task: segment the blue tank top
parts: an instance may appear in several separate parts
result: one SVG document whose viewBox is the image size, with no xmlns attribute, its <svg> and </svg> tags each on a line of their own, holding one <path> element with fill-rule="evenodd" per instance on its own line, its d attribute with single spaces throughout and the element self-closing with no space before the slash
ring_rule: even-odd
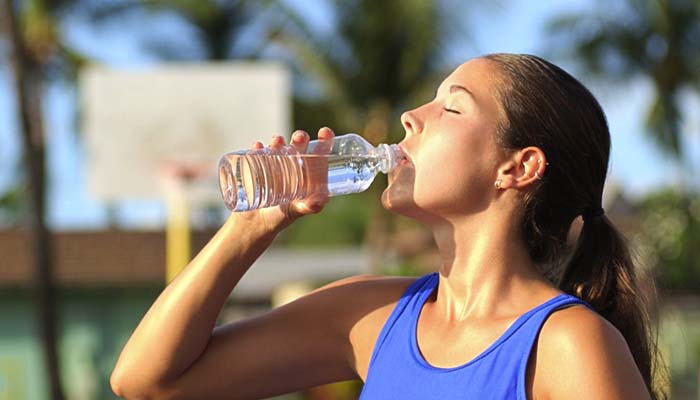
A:
<svg viewBox="0 0 700 400">
<path fill-rule="evenodd" d="M 425 302 L 438 285 L 440 275 L 436 272 L 419 278 L 404 292 L 382 329 L 374 348 L 360 400 L 428 400 L 435 399 L 446 400 L 469 399 L 526 400 L 525 373 L 531 349 L 546 318 L 554 311 L 569 305 L 582 304 L 592 309 L 590 305 L 571 295 L 561 294 L 534 308 L 517 318 L 503 334 L 483 352 L 465 364 L 450 368 L 432 367 L 423 357 L 418 348 L 416 336 L 418 316 Z"/>
</svg>

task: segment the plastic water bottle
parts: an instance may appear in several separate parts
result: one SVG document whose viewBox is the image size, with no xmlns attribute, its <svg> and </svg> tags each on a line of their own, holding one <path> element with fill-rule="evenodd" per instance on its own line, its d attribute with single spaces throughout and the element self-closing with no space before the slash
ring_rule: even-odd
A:
<svg viewBox="0 0 700 400">
<path fill-rule="evenodd" d="M 398 145 L 381 144 L 375 148 L 359 135 L 352 133 L 334 137 L 331 147 L 330 142 L 310 141 L 305 154 L 298 153 L 291 145 L 279 150 L 269 148 L 237 151 L 223 155 L 219 163 L 219 180 L 222 196 L 227 207 L 233 211 L 246 211 L 283 204 L 306 197 L 312 193 L 319 192 L 332 196 L 362 192 L 368 188 L 378 172 L 388 173 L 391 169 L 395 168 L 404 156 Z"/>
</svg>

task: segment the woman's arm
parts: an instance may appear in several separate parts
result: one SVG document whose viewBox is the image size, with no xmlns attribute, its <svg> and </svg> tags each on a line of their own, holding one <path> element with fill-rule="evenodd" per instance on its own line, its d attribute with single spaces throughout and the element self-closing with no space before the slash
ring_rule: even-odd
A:
<svg viewBox="0 0 700 400">
<path fill-rule="evenodd" d="M 334 309 L 332 302 L 339 297 L 322 290 L 262 316 L 214 329 L 216 319 L 228 296 L 250 266 L 271 243 L 278 232 L 301 215 L 320 211 L 327 198 L 323 196 L 293 203 L 285 208 L 277 207 L 246 213 L 233 213 L 205 247 L 161 294 L 148 311 L 126 344 L 111 377 L 112 389 L 120 396 L 130 398 L 260 398 L 275 392 L 291 391 L 298 388 L 335 380 L 352 379 L 355 373 L 349 366 L 347 355 L 351 353 L 346 335 L 339 334 L 329 315 Z M 321 139 L 332 140 L 332 132 L 323 130 L 318 134 Z M 306 147 L 307 135 L 299 147 Z"/>
<path fill-rule="evenodd" d="M 216 319 L 229 294 L 253 262 L 269 246 L 276 233 L 265 229 L 253 219 L 246 221 L 238 214 L 233 214 L 212 239 L 172 283 L 168 285 L 151 307 L 129 339 L 120 356 L 111 378 L 112 389 L 121 397 L 140 397 L 157 386 L 169 383 L 179 378 L 203 352 L 209 342 Z"/>
</svg>

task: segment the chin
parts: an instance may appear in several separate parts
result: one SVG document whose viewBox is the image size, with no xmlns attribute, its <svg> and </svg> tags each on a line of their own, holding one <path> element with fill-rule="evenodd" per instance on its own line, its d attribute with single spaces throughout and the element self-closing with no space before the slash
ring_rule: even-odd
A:
<svg viewBox="0 0 700 400">
<path fill-rule="evenodd" d="M 426 212 L 426 210 L 417 205 L 413 196 L 412 190 L 407 190 L 403 188 L 392 187 L 391 184 L 382 194 L 381 199 L 381 203 L 384 209 L 393 213 L 417 220 L 417 221 L 424 222 L 430 220 L 430 213 Z"/>
<path fill-rule="evenodd" d="M 415 203 L 413 201 L 411 193 L 405 193 L 400 190 L 396 190 L 390 186 L 385 189 L 381 196 L 381 203 L 384 208 L 389 211 L 400 214 L 404 214 L 401 210 L 408 210 L 415 207 Z"/>
<path fill-rule="evenodd" d="M 430 219 L 430 213 L 416 201 L 414 189 L 415 179 L 415 172 L 413 168 L 406 166 L 398 169 L 390 173 L 388 186 L 383 192 L 381 198 L 381 203 L 384 209 L 393 213 L 414 219 L 422 222 Z"/>
</svg>

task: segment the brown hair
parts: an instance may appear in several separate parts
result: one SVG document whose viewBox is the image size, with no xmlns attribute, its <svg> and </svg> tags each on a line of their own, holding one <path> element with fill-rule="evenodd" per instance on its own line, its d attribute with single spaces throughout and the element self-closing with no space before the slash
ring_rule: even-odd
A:
<svg viewBox="0 0 700 400">
<path fill-rule="evenodd" d="M 600 215 L 603 189 L 608 169 L 610 146 L 610 134 L 603 110 L 592 94 L 579 82 L 564 70 L 541 58 L 530 55 L 508 54 L 493 54 L 483 57 L 496 65 L 504 82 L 497 96 L 503 107 L 505 118 L 498 131 L 496 141 L 505 149 L 519 149 L 529 146 L 538 146 L 545 154 L 549 165 L 534 189 L 524 197 L 525 208 L 521 228 L 531 256 L 543 269 L 544 273 L 562 290 L 578 297 L 590 304 L 619 330 L 626 340 L 636 363 L 653 398 L 666 398 L 651 384 L 658 358 L 656 340 L 652 333 L 648 302 L 643 301 L 631 254 L 623 237 L 605 215 Z M 581 214 L 587 214 L 578 239 L 573 249 L 567 246 L 567 237 L 573 220 Z"/>
</svg>

